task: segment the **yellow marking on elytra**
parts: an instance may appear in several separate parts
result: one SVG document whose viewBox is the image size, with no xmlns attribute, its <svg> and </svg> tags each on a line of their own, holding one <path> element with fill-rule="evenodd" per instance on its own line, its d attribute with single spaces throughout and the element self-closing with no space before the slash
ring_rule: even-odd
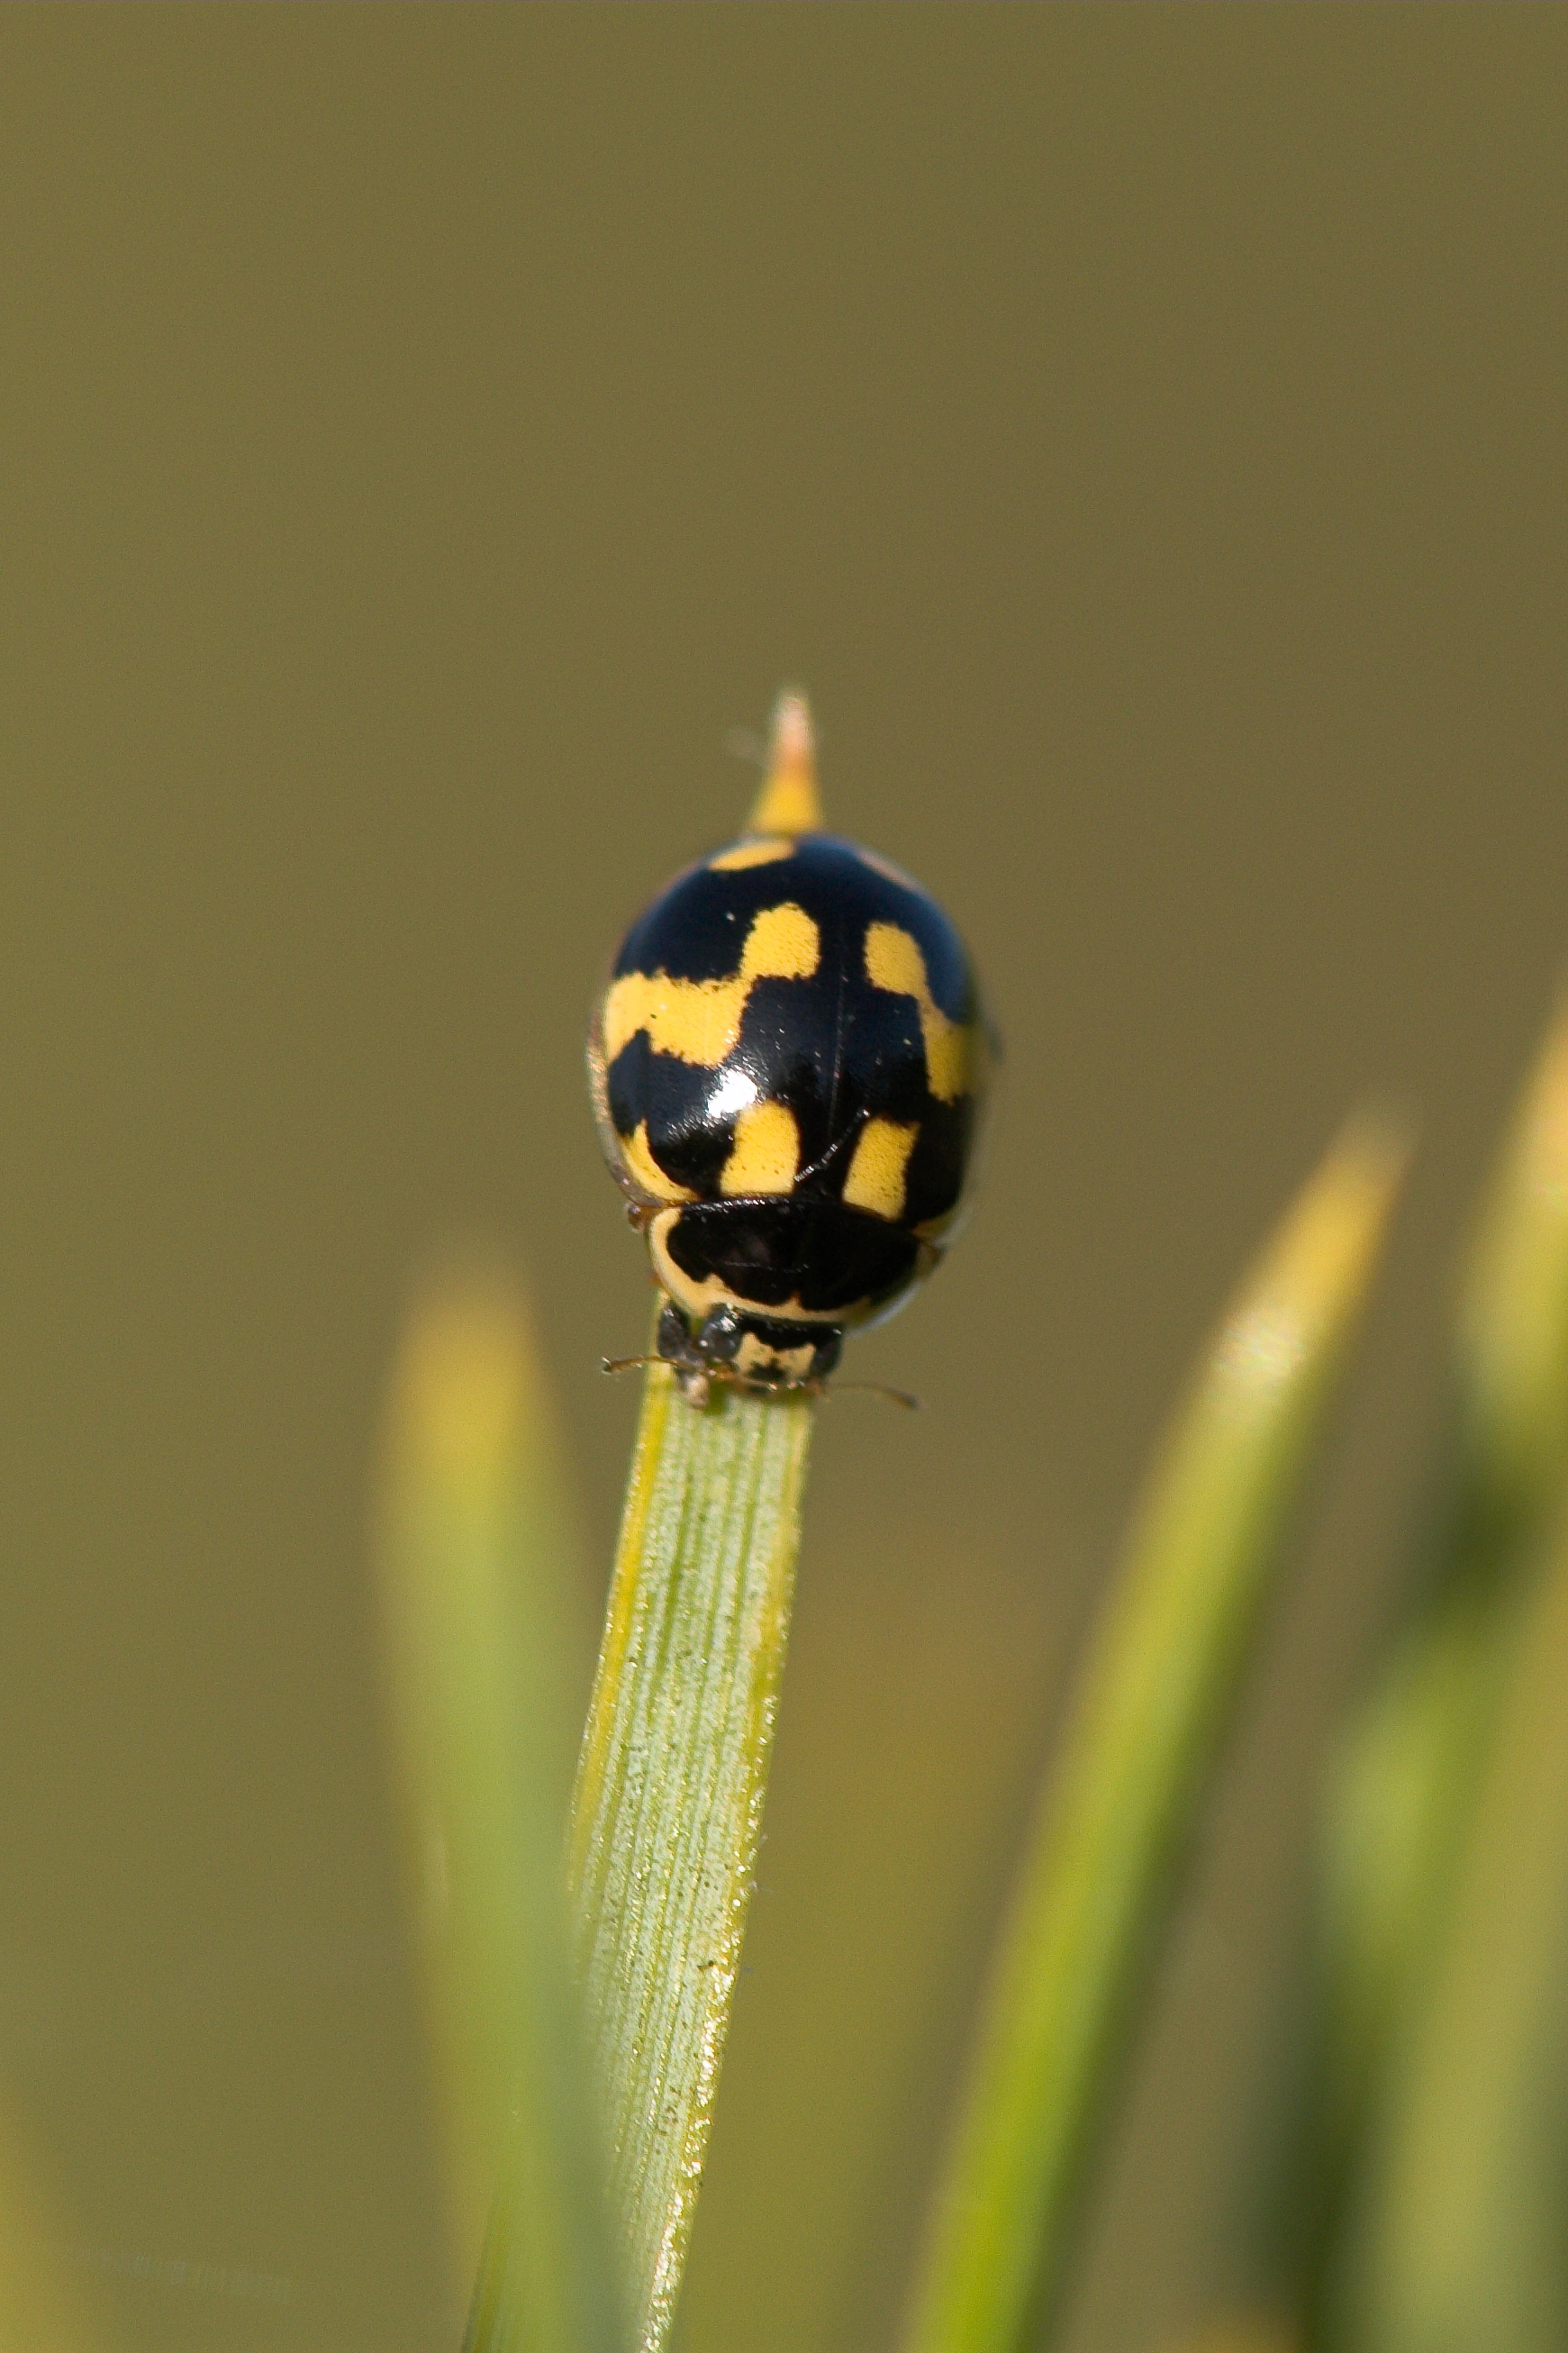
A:
<svg viewBox="0 0 1568 2353">
<path fill-rule="evenodd" d="M 694 982 L 665 975 L 626 974 L 615 981 L 607 993 L 603 1014 L 604 1054 L 610 1064 L 635 1034 L 646 1029 L 653 1048 L 699 1067 L 716 1068 L 737 1045 L 746 999 L 753 982 L 765 977 L 809 978 L 820 961 L 820 935 L 816 923 L 795 903 L 789 902 L 760 911 L 752 923 L 735 977 Z"/>
<path fill-rule="evenodd" d="M 785 902 L 762 911 L 754 917 L 742 956 L 742 973 L 744 977 L 811 977 L 820 963 L 820 934 L 816 923 L 796 902 Z"/>
<path fill-rule="evenodd" d="M 736 1044 L 748 983 L 743 979 L 694 983 L 660 975 L 628 974 L 616 980 L 607 994 L 603 1020 L 605 1054 L 610 1063 L 637 1032 L 646 1029 L 653 1048 L 700 1067 L 716 1067 Z"/>
<path fill-rule="evenodd" d="M 951 1103 L 970 1090 L 973 1031 L 945 1016 L 931 997 L 923 955 L 915 937 L 900 926 L 885 923 L 872 923 L 868 929 L 865 944 L 865 969 L 873 987 L 916 997 L 919 1008 L 930 1092 L 940 1101 Z"/>
<path fill-rule="evenodd" d="M 700 1197 L 669 1176 L 654 1159 L 648 1141 L 647 1124 L 645 1118 L 630 1136 L 617 1135 L 616 1141 L 627 1170 L 643 1192 L 653 1198 L 672 1203 L 689 1203 Z"/>
<path fill-rule="evenodd" d="M 710 871 L 735 871 L 755 867 L 786 858 L 793 854 L 795 841 L 785 837 L 775 835 L 744 841 L 708 860 Z"/>
<path fill-rule="evenodd" d="M 737 1119 L 732 1147 L 720 1177 L 720 1192 L 729 1197 L 787 1194 L 793 1188 L 799 1163 L 799 1128 L 794 1113 L 781 1103 L 763 1101 L 743 1109 Z"/>
<path fill-rule="evenodd" d="M 816 783 L 815 734 L 808 703 L 803 693 L 785 691 L 779 696 L 773 716 L 768 773 L 746 828 L 750 833 L 795 835 L 821 829 L 824 820 Z"/>
<path fill-rule="evenodd" d="M 919 1123 L 901 1124 L 873 1116 L 867 1122 L 858 1139 L 842 1190 L 843 1203 L 895 1222 L 902 1216 L 906 1196 L 907 1163 L 920 1132 Z"/>
</svg>

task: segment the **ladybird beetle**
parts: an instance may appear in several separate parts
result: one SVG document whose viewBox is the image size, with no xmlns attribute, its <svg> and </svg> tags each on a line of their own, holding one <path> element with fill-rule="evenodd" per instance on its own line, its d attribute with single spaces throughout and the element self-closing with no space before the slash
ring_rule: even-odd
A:
<svg viewBox="0 0 1568 2353">
<path fill-rule="evenodd" d="M 818 1389 L 837 1363 L 844 1333 L 887 1317 L 934 1267 L 954 1227 L 991 1053 L 970 959 L 950 919 L 924 890 L 884 859 L 822 828 L 810 717 L 803 697 L 782 696 L 775 714 L 770 771 L 745 835 L 681 872 L 629 929 L 593 1017 L 586 1052 L 600 1140 L 665 1294 L 657 1346 L 691 1402 L 704 1404 L 715 1378 L 759 1390 Z"/>
</svg>

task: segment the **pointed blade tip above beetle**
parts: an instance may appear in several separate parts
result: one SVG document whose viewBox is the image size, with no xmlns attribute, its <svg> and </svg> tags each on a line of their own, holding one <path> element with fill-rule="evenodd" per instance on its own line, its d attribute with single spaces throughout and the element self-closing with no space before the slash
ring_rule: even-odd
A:
<svg viewBox="0 0 1568 2353">
<path fill-rule="evenodd" d="M 822 829 L 825 821 L 817 787 L 815 728 L 806 694 L 796 689 L 784 689 L 776 702 L 773 718 L 766 777 L 745 828 L 748 835 L 796 835 Z"/>
</svg>

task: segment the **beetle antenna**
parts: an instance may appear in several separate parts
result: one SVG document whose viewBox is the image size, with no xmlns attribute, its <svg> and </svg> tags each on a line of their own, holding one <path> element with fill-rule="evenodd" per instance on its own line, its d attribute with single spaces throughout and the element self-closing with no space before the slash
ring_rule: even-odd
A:
<svg viewBox="0 0 1568 2353">
<path fill-rule="evenodd" d="M 639 1355 L 618 1359 L 601 1358 L 601 1372 L 605 1375 L 616 1375 L 630 1370 L 668 1361 L 655 1355 Z"/>
<path fill-rule="evenodd" d="M 920 1398 L 914 1395 L 889 1386 L 862 1382 L 835 1382 L 830 1385 L 824 1384 L 822 1394 L 828 1397 L 839 1395 L 848 1391 L 875 1395 L 911 1411 L 920 1409 Z"/>
</svg>

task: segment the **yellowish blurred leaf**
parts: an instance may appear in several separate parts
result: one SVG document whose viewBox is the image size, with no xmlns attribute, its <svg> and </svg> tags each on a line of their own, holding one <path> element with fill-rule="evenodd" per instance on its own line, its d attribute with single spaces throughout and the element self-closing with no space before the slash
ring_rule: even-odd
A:
<svg viewBox="0 0 1568 2353">
<path fill-rule="evenodd" d="M 570 1767 L 570 1658 L 563 1611 L 573 1567 L 571 1527 L 535 1350 L 518 1289 L 504 1269 L 478 1261 L 450 1264 L 429 1280 L 410 1313 L 392 1385 L 377 1559 L 387 1683 L 451 2207 L 455 2262 L 466 2284 L 487 2247 L 469 2343 L 493 2353 L 596 2353 L 616 2342 L 616 2299 L 601 2208 L 598 2146 L 569 1968 L 562 1870 Z"/>
<path fill-rule="evenodd" d="M 0 2353 L 91 2353 L 100 2340 L 89 2323 L 84 2305 L 67 2272 L 58 2224 L 38 2183 L 36 2169 L 10 2122 L 0 2122 Z"/>
</svg>

